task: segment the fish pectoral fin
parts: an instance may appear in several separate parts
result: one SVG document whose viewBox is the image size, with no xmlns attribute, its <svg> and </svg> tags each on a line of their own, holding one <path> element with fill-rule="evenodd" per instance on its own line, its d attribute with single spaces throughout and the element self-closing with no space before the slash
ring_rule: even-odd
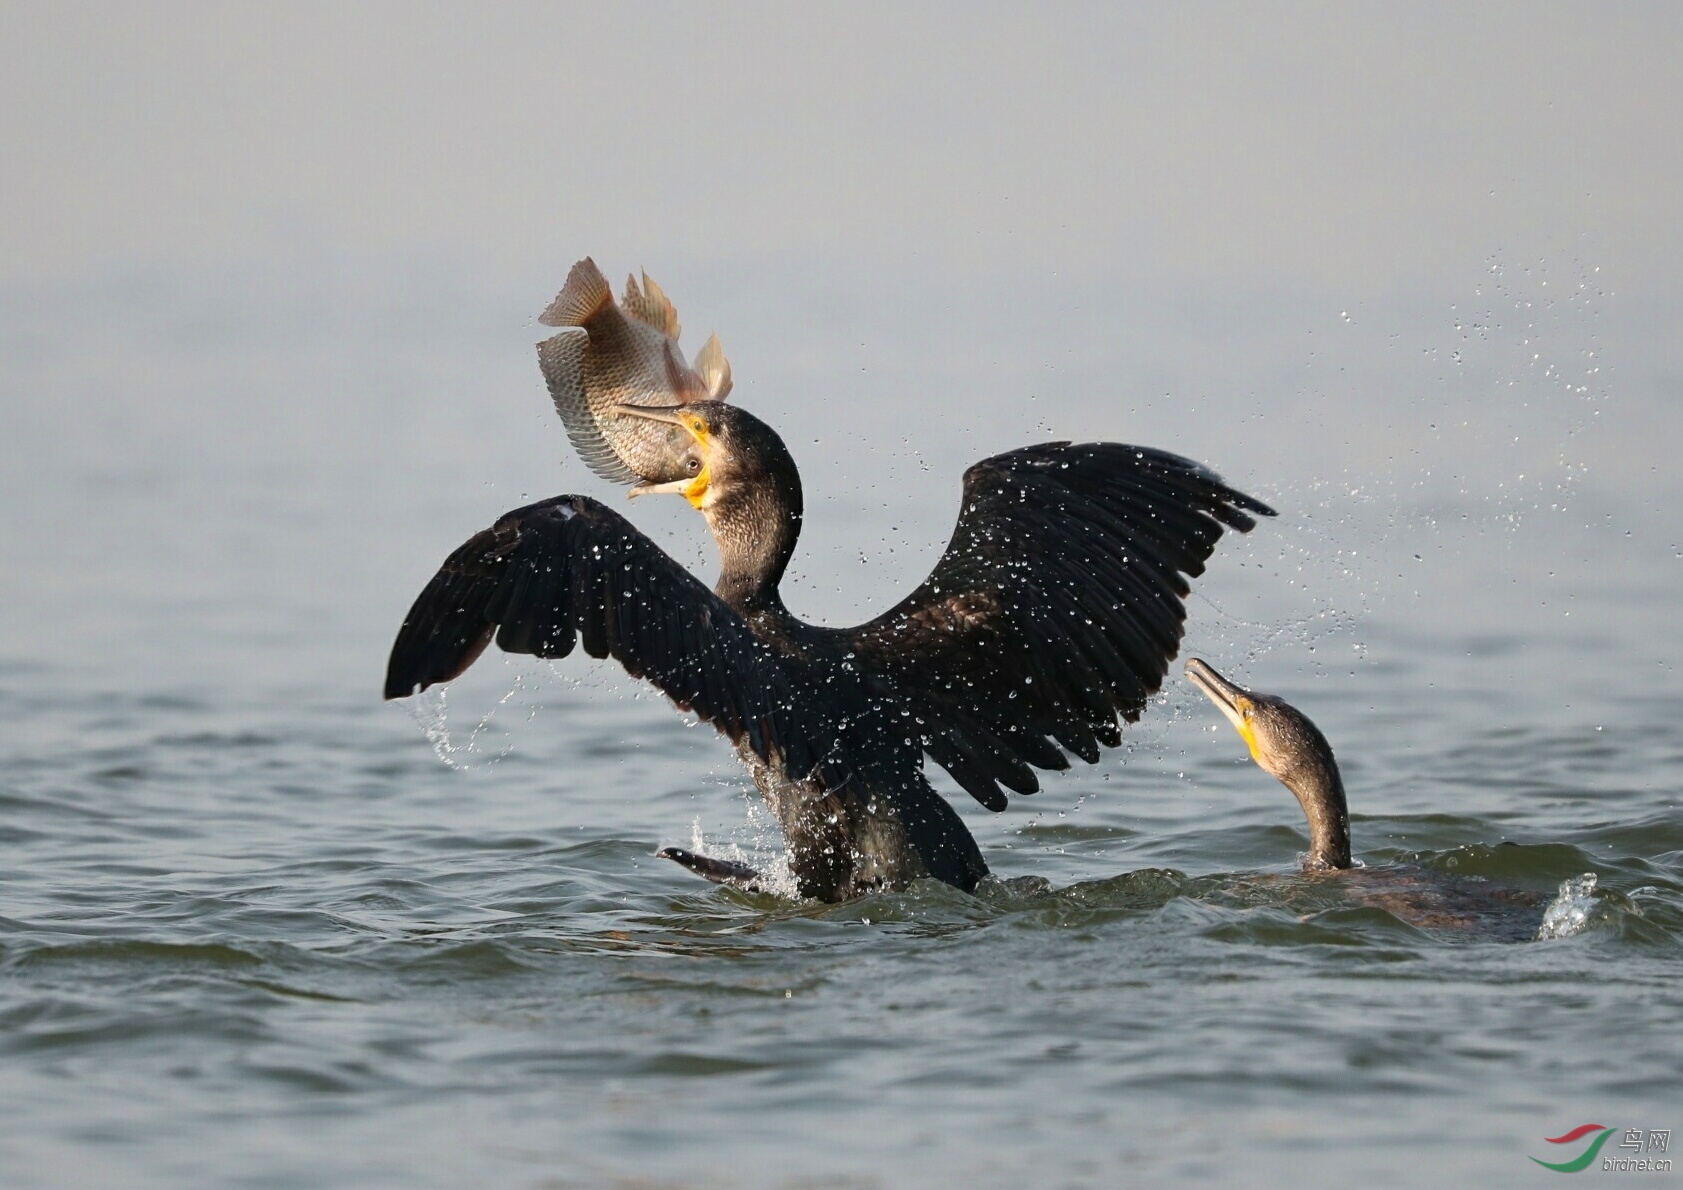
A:
<svg viewBox="0 0 1683 1190">
<path fill-rule="evenodd" d="M 716 334 L 710 336 L 697 355 L 692 366 L 695 372 L 699 374 L 711 399 L 721 401 L 727 398 L 733 386 L 729 362 L 724 355 Z"/>
<path fill-rule="evenodd" d="M 664 847 L 656 853 L 658 858 L 665 858 L 674 861 L 693 873 L 715 883 L 731 885 L 752 892 L 764 891 L 757 871 L 743 864 L 700 855 L 677 847 Z"/>
<path fill-rule="evenodd" d="M 682 404 L 706 398 L 707 390 L 704 380 L 685 363 L 673 340 L 668 339 L 662 344 L 668 389 Z"/>
</svg>

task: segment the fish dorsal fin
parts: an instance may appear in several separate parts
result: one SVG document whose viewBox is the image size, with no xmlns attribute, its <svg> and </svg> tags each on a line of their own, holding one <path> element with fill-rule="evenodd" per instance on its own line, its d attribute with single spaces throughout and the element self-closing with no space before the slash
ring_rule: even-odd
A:
<svg viewBox="0 0 1683 1190">
<path fill-rule="evenodd" d="M 716 334 L 712 334 L 697 354 L 693 366 L 701 378 L 711 399 L 721 401 L 726 399 L 732 388 L 732 379 L 729 361 L 724 355 Z"/>
<path fill-rule="evenodd" d="M 674 339 L 680 337 L 680 326 L 675 308 L 658 285 L 644 271 L 640 290 L 635 275 L 628 275 L 624 294 L 620 303 L 627 313 Z"/>
<path fill-rule="evenodd" d="M 587 401 L 584 362 L 589 343 L 588 331 L 571 326 L 538 344 L 540 366 L 556 408 L 562 419 L 570 440 L 581 459 L 597 474 L 611 482 L 630 483 L 637 479 L 607 440 Z"/>
<path fill-rule="evenodd" d="M 561 291 L 539 318 L 541 324 L 556 327 L 581 327 L 605 306 L 612 303 L 611 287 L 592 259 L 587 257 L 573 266 Z"/>
</svg>

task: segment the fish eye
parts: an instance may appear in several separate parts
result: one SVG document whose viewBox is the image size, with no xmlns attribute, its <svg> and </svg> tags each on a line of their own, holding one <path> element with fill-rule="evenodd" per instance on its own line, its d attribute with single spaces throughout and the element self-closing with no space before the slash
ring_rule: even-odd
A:
<svg viewBox="0 0 1683 1190">
<path fill-rule="evenodd" d="M 692 474 L 696 473 L 700 470 L 701 462 L 698 458 L 693 456 L 688 459 L 687 464 L 688 471 Z"/>
</svg>

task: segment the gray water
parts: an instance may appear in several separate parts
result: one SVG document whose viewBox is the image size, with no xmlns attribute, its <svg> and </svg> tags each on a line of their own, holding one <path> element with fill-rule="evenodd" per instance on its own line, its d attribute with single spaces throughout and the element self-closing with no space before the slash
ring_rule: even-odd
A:
<svg viewBox="0 0 1683 1190">
<path fill-rule="evenodd" d="M 891 398 L 845 417 L 853 370 L 802 361 L 828 353 L 759 310 L 737 319 L 787 346 L 738 357 L 738 399 L 782 427 L 806 473 L 811 513 L 790 590 L 796 609 L 837 624 L 875 614 L 929 567 L 951 523 L 960 469 L 986 451 L 1066 432 L 1128 438 L 1207 457 L 1283 512 L 1249 539 L 1224 541 L 1190 606 L 1188 652 L 1296 703 L 1319 722 L 1343 761 L 1361 873 L 1299 876 L 1302 816 L 1177 670 L 1125 747 L 990 816 L 948 786 L 1002 882 L 972 896 L 934 885 L 830 907 L 710 887 L 652 854 L 670 842 L 775 864 L 779 847 L 722 742 L 603 665 L 486 658 L 449 693 L 442 716 L 378 701 L 385 650 L 412 596 L 451 547 L 522 498 L 575 489 L 617 500 L 571 461 L 530 362 L 536 285 L 482 306 L 464 291 L 396 313 L 355 295 L 327 314 L 300 298 L 248 334 L 211 287 L 127 302 L 127 326 L 86 340 L 64 313 L 92 295 L 32 293 L 10 301 L 0 667 L 0 1180 L 7 1186 L 685 1186 L 1526 1184 L 1553 1177 L 1527 1160 L 1578 1123 L 1656 1130 L 1683 1126 L 1683 691 L 1678 682 L 1676 516 L 1646 488 L 1580 480 L 1569 467 L 1498 490 L 1517 427 L 1570 458 L 1590 416 L 1576 397 L 1497 357 L 1519 379 L 1437 458 L 1392 465 L 1368 443 L 1339 471 L 1290 448 L 1317 403 L 1284 386 L 1272 421 L 1239 414 L 1273 385 L 1108 406 L 1022 383 L 1028 347 L 1008 349 L 989 390 L 954 353 L 879 349 L 868 378 Z M 631 509 L 678 556 L 709 574 L 709 549 L 687 507 Z M 1430 443 L 1437 406 L 1402 404 L 1396 423 Z M 1601 387 L 1592 396 L 1615 413 L 1646 398 Z M 1560 904 L 1561 884 L 1589 872 L 1595 889 Z M 1441 466 L 1453 483 L 1416 483 L 1407 467 Z M 1536 937 L 1551 901 L 1565 936 Z"/>
</svg>

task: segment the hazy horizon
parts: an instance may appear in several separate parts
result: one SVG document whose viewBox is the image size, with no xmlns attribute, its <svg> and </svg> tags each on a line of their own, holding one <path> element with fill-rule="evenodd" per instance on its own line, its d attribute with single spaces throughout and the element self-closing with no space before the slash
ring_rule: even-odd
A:
<svg viewBox="0 0 1683 1190">
<path fill-rule="evenodd" d="M 94 11 L 7 6 L 0 52 L 10 184 L 0 195 L 0 406 L 8 421 L 3 550 L 14 600 L 61 618 L 60 584 L 174 589 L 203 500 L 249 509 L 253 572 L 299 564 L 259 489 L 278 483 L 366 525 L 391 551 L 377 562 L 345 530 L 294 541 L 341 577 L 343 603 L 395 604 L 454 537 L 526 496 L 576 489 L 619 500 L 573 460 L 532 363 L 537 314 L 576 258 L 592 254 L 612 277 L 646 267 L 676 300 L 690 351 L 717 330 L 736 369 L 735 399 L 779 428 L 801 464 L 814 508 L 795 571 L 813 576 L 813 614 L 856 615 L 914 584 L 948 534 L 962 468 L 982 455 L 1048 436 L 1140 441 L 1204 459 L 1287 514 L 1246 549 L 1308 568 L 1322 607 L 1355 599 L 1326 589 L 1343 550 L 1369 552 L 1351 580 L 1365 597 L 1420 584 L 1498 621 L 1510 611 L 1478 577 L 1493 564 L 1584 585 L 1639 571 L 1660 582 L 1683 537 L 1671 441 L 1683 379 L 1683 228 L 1674 216 L 1683 160 L 1683 82 L 1671 64 L 1683 17 L 1668 5 L 1197 9 L 1114 14 L 942 7 L 581 9 L 165 5 Z M 710 574 L 699 526 L 679 508 L 637 508 L 637 521 Z M 887 512 L 898 536 L 884 542 L 850 513 L 864 501 Z M 136 482 L 151 495 L 112 506 L 105 493 Z"/>
</svg>

